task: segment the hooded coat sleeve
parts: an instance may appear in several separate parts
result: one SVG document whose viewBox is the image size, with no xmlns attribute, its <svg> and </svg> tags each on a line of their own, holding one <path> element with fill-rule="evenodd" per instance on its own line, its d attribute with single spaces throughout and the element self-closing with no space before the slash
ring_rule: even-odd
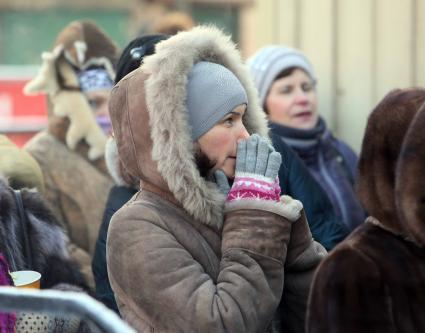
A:
<svg viewBox="0 0 425 333">
<path fill-rule="evenodd" d="M 218 332 L 244 333 L 264 332 L 270 322 L 279 302 L 283 288 L 284 262 L 291 229 L 291 222 L 280 215 L 266 211 L 243 209 L 228 211 L 225 218 L 222 234 L 221 258 L 216 276 L 210 276 L 195 258 L 196 254 L 190 251 L 190 243 L 183 244 L 174 237 L 173 233 L 161 224 L 161 216 L 153 210 L 145 209 L 142 214 L 128 206 L 114 214 L 109 232 L 107 256 L 110 279 L 121 313 L 138 331 L 173 332 Z M 176 219 L 175 223 L 185 223 Z"/>
</svg>

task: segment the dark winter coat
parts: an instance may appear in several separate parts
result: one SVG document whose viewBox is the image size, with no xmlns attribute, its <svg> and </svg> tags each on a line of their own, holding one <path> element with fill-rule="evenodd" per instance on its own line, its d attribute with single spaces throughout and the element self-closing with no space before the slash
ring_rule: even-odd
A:
<svg viewBox="0 0 425 333">
<path fill-rule="evenodd" d="M 409 332 L 425 332 L 425 222 L 424 207 L 425 169 L 425 152 L 424 148 L 425 136 L 425 90 L 414 89 L 395 91 L 386 96 L 375 109 L 369 118 L 359 161 L 359 180 L 358 191 L 360 200 L 368 212 L 372 215 L 345 240 L 334 249 L 320 266 L 316 274 L 310 297 L 307 332 L 312 333 L 340 332 L 344 333 L 365 332 L 384 333 Z"/>
<path fill-rule="evenodd" d="M 292 128 L 274 123 L 271 124 L 271 129 L 274 136 L 284 142 L 292 148 L 304 162 L 310 172 L 328 196 L 335 212 L 337 221 L 341 222 L 350 232 L 362 223 L 365 217 L 365 212 L 360 204 L 355 191 L 354 186 L 356 175 L 357 161 L 357 157 L 353 150 L 343 142 L 335 138 L 327 128 L 323 119 L 320 119 L 317 126 L 310 130 L 303 130 Z"/>
<path fill-rule="evenodd" d="M 124 204 L 130 200 L 133 195 L 138 191 L 134 189 L 126 186 L 117 185 L 112 187 L 108 197 L 102 223 L 99 231 L 99 235 L 96 244 L 95 251 L 92 262 L 92 267 L 96 288 L 96 295 L 97 299 L 116 312 L 119 313 L 112 288 L 111 288 L 107 271 L 106 252 L 106 246 L 107 234 L 111 218 L 115 212 L 121 208 Z"/>
<path fill-rule="evenodd" d="M 42 274 L 41 283 L 41 288 L 50 288 L 60 283 L 65 283 L 81 287 L 88 290 L 86 283 L 76 264 L 70 258 L 67 247 L 68 239 L 51 212 L 43 201 L 41 195 L 36 192 L 25 189 L 21 190 L 22 203 L 27 217 L 23 225 L 20 219 L 17 203 L 12 190 L 4 179 L 0 179 L 0 253 L 4 254 L 12 271 L 29 269 L 37 271 Z M 24 250 L 25 240 L 22 229 L 24 225 L 28 236 L 29 252 L 28 258 Z M 28 265 L 32 260 L 32 266 Z"/>
<path fill-rule="evenodd" d="M 248 95 L 248 108 L 242 119 L 248 132 L 267 136 L 267 125 L 248 72 L 229 38 L 214 28 L 198 27 L 188 32 L 182 32 L 157 45 L 155 54 L 146 58 L 142 66 L 125 77 L 116 85 L 111 94 L 110 112 L 120 158 L 129 173 L 141 180 L 141 190 L 113 216 L 108 232 L 107 245 L 108 273 L 121 316 L 140 332 L 215 332 L 250 333 L 265 332 L 272 325 L 270 332 L 283 332 L 282 326 L 287 327 L 288 332 L 304 332 L 305 308 L 312 274 L 325 253 L 324 248 L 312 239 L 300 202 L 287 196 L 281 198 L 282 202 L 265 202 L 261 200 L 240 200 L 224 205 L 224 197 L 215 184 L 202 178 L 194 160 L 193 146 L 185 102 L 187 77 L 194 63 L 204 60 L 223 64 L 239 78 Z M 283 325 L 271 324 L 283 292 L 285 296 L 282 311 L 276 318 L 284 321 Z"/>
<path fill-rule="evenodd" d="M 280 186 L 283 193 L 299 200 L 303 203 L 310 229 L 314 239 L 320 243 L 328 250 L 330 250 L 348 235 L 348 230 L 336 217 L 333 207 L 326 194 L 317 182 L 312 176 L 309 171 L 293 150 L 272 131 L 271 135 L 275 149 L 281 154 L 283 162 L 279 171 Z"/>
</svg>

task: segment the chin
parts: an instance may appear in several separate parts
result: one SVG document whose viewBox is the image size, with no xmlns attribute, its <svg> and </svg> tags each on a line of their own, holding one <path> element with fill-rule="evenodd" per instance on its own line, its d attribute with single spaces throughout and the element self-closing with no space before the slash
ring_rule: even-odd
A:
<svg viewBox="0 0 425 333">
<path fill-rule="evenodd" d="M 318 121 L 317 117 L 313 117 L 310 119 L 301 121 L 297 121 L 293 123 L 292 127 L 294 128 L 307 130 L 312 129 L 315 127 Z"/>
<path fill-rule="evenodd" d="M 234 179 L 235 175 L 235 174 L 234 170 L 233 172 L 228 172 L 227 170 L 223 170 L 223 171 L 227 177 L 227 178 L 232 179 Z"/>
<path fill-rule="evenodd" d="M 235 168 L 236 164 L 235 159 L 234 161 L 226 163 L 222 168 L 223 171 L 228 178 L 233 179 L 234 179 L 235 175 Z"/>
</svg>

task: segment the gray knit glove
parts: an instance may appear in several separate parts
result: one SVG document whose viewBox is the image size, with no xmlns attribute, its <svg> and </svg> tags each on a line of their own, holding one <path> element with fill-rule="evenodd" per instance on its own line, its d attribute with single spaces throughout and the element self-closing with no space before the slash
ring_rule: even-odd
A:
<svg viewBox="0 0 425 333">
<path fill-rule="evenodd" d="M 230 187 L 228 179 L 224 172 L 220 169 L 219 169 L 214 172 L 214 181 L 217 185 L 221 193 L 227 196 L 230 190 Z"/>
<path fill-rule="evenodd" d="M 281 163 L 281 155 L 270 145 L 266 139 L 261 137 L 257 134 L 254 134 L 246 140 L 241 141 L 238 146 L 236 162 L 235 179 L 227 197 L 227 201 L 241 200 L 244 199 L 253 200 L 251 199 L 263 200 L 280 201 L 280 188 L 279 184 L 278 173 Z M 222 175 L 219 174 L 215 177 L 221 181 L 218 185 L 220 189 L 224 189 L 225 185 Z"/>
</svg>

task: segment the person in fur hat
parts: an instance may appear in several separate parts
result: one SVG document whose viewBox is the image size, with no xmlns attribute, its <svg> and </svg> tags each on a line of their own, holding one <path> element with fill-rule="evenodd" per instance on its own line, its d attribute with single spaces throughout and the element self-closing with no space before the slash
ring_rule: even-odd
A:
<svg viewBox="0 0 425 333">
<path fill-rule="evenodd" d="M 154 54 L 144 58 L 143 64 L 120 80 L 111 93 L 110 111 L 119 157 L 129 174 L 141 180 L 139 192 L 112 217 L 107 239 L 107 261 L 109 278 L 121 316 L 139 332 L 266 332 L 303 332 L 306 301 L 313 272 L 327 251 L 313 240 L 300 202 L 288 196 L 281 196 L 278 178 L 281 157 L 270 144 L 266 120 L 258 103 L 254 86 L 235 46 L 226 35 L 216 28 L 199 26 L 189 31 L 179 33 L 157 44 Z M 284 288 L 286 292 L 282 308 L 278 308 Z"/>
<path fill-rule="evenodd" d="M 79 262 L 88 281 L 94 288 L 94 283 L 91 270 L 91 260 L 108 193 L 113 183 L 106 169 L 104 158 L 105 145 L 110 128 L 110 123 L 107 106 L 110 90 L 113 85 L 115 65 L 118 53 L 115 45 L 102 30 L 93 23 L 84 21 L 75 21 L 66 26 L 59 34 L 55 42 L 53 51 L 42 53 L 43 63 L 37 76 L 26 85 L 23 91 L 27 94 L 47 93 L 49 109 L 48 128 L 38 134 L 26 144 L 25 149 L 40 163 L 45 182 L 45 196 L 61 224 L 67 231 L 71 240 L 70 249 L 72 255 Z"/>
<path fill-rule="evenodd" d="M 370 215 L 362 225 L 358 228 L 343 242 L 337 246 L 321 264 L 314 279 L 309 304 L 307 332 L 311 333 L 340 332 L 348 333 L 353 332 L 425 332 L 425 318 L 423 314 L 425 307 L 425 230 L 424 197 L 425 179 L 423 171 L 425 167 L 424 133 L 425 119 L 425 89 L 404 89 L 390 92 L 375 108 L 369 117 L 359 160 L 359 177 L 357 189 L 361 201 Z"/>
<path fill-rule="evenodd" d="M 125 204 L 139 190 L 139 180 L 127 173 L 119 158 L 115 141 L 113 137 L 109 137 L 107 142 L 105 152 L 105 159 L 108 170 L 115 183 L 111 189 L 109 194 L 100 228 L 92 263 L 93 274 L 95 281 L 97 299 L 116 312 L 119 313 L 117 305 L 110 284 L 107 271 L 106 254 L 106 245 L 107 233 L 111 218 L 115 212 Z M 153 54 L 157 43 L 168 38 L 170 36 L 159 34 L 154 34 L 135 38 L 124 49 L 117 64 L 117 72 L 115 82 L 116 84 L 126 75 L 139 67 L 145 56 Z"/>
</svg>

